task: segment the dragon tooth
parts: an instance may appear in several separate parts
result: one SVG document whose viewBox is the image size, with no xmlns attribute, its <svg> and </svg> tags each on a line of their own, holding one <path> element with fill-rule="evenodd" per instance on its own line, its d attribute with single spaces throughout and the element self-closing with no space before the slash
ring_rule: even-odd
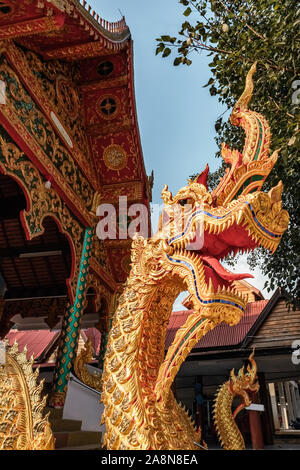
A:
<svg viewBox="0 0 300 470">
<path fill-rule="evenodd" d="M 238 226 L 239 224 L 240 226 L 241 222 L 243 216 L 243 212 L 244 211 L 240 210 L 237 215 L 236 220 Z"/>
<path fill-rule="evenodd" d="M 228 294 L 231 295 L 232 295 L 232 288 L 229 286 L 227 289 Z"/>
<path fill-rule="evenodd" d="M 213 293 L 214 293 L 214 289 L 213 285 L 212 278 L 210 278 L 209 281 L 208 289 L 207 289 L 210 294 Z"/>
</svg>

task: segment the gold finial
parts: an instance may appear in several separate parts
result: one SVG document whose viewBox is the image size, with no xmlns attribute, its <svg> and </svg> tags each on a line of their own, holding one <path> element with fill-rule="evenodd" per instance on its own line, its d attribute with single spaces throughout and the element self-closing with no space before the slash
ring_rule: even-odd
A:
<svg viewBox="0 0 300 470">
<path fill-rule="evenodd" d="M 248 105 L 252 97 L 254 87 L 253 80 L 252 78 L 256 70 L 257 61 L 251 67 L 246 77 L 245 84 L 245 88 L 242 94 L 234 107 L 238 107 L 243 110 L 248 109 Z"/>
</svg>

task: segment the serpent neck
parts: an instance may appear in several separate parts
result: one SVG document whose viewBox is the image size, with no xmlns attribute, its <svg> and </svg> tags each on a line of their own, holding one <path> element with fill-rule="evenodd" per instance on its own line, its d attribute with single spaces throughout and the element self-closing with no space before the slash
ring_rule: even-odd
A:
<svg viewBox="0 0 300 470">
<path fill-rule="evenodd" d="M 230 391 L 228 385 L 228 381 L 221 386 L 221 387 L 217 395 L 215 406 L 215 418 L 214 416 L 215 423 L 219 436 L 222 445 L 225 450 L 241 450 L 245 449 L 245 445 L 244 440 L 240 431 L 232 415 L 232 404 L 234 396 Z"/>
</svg>

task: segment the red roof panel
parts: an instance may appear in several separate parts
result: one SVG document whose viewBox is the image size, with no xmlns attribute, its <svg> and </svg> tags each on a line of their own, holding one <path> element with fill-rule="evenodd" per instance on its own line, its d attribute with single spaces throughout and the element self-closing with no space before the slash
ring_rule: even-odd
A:
<svg viewBox="0 0 300 470">
<path fill-rule="evenodd" d="M 18 344 L 20 353 L 27 345 L 27 357 L 28 359 L 33 355 L 35 361 L 44 360 L 44 355 L 58 338 L 61 331 L 37 330 L 30 330 L 20 331 L 11 329 L 6 337 L 9 341 L 10 347 L 16 340 Z M 101 333 L 95 328 L 90 328 L 83 330 L 86 336 L 91 339 L 95 355 L 100 353 Z"/>
<path fill-rule="evenodd" d="M 9 341 L 11 347 L 16 340 L 18 344 L 20 353 L 25 348 L 23 347 L 27 346 L 27 356 L 28 360 L 33 354 L 34 359 L 37 361 L 42 359 L 43 353 L 45 353 L 53 343 L 59 335 L 59 331 L 39 330 L 29 330 L 25 331 L 11 330 L 6 337 Z"/>
<path fill-rule="evenodd" d="M 244 314 L 240 322 L 236 325 L 232 326 L 222 323 L 209 332 L 196 344 L 194 348 L 209 348 L 229 346 L 237 345 L 243 340 L 254 323 L 268 302 L 268 299 L 259 301 L 248 303 Z M 166 350 L 170 346 L 174 339 L 177 331 L 185 322 L 187 318 L 192 311 L 186 310 L 183 311 L 173 312 L 169 324 L 166 337 L 165 346 Z"/>
<path fill-rule="evenodd" d="M 195 348 L 210 348 L 232 346 L 241 343 L 260 314 L 268 302 L 268 300 L 262 300 L 260 301 L 252 302 L 247 305 L 246 310 L 239 324 L 231 327 L 224 323 L 216 327 L 201 339 L 195 346 Z M 20 352 L 24 349 L 25 345 L 27 346 L 27 358 L 34 356 L 35 361 L 40 361 L 44 359 L 44 355 L 58 338 L 60 331 L 38 330 L 27 330 L 25 331 L 11 330 L 6 337 L 9 341 L 10 346 L 17 340 Z M 165 345 L 166 350 L 170 346 L 174 339 L 176 332 L 185 322 L 191 311 L 185 310 L 172 313 L 167 331 Z M 100 350 L 101 334 L 96 328 L 87 328 L 84 332 L 87 337 L 91 339 L 94 351 L 98 355 Z"/>
</svg>

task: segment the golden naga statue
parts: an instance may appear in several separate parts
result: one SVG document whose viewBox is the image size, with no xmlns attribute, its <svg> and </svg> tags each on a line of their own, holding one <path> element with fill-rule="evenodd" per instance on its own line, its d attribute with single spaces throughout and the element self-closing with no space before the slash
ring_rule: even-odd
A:
<svg viewBox="0 0 300 470">
<path fill-rule="evenodd" d="M 19 353 L 17 342 L 12 347 L 8 347 L 6 352 L 5 363 L 0 365 L 0 450 L 54 450 L 54 439 L 48 419 L 48 416 L 43 417 L 43 411 L 46 404 L 46 395 L 42 400 L 41 393 L 43 386 L 43 380 L 37 385 L 37 379 L 39 372 L 38 367 L 34 373 L 32 369 L 33 359 L 27 360 L 25 347 L 22 353 Z"/>
<path fill-rule="evenodd" d="M 252 77 L 255 70 L 255 63 L 249 71 L 244 92 L 234 108 L 231 117 L 232 124 L 242 127 L 247 135 L 242 154 L 223 145 L 222 156 L 229 166 L 223 179 L 212 193 L 208 191 L 206 181 L 209 167 L 174 196 L 165 187 L 162 196 L 165 206 L 161 216 L 158 231 L 151 239 L 137 237 L 132 243 L 131 271 L 114 317 L 109 337 L 102 378 L 103 384 L 104 419 L 106 426 L 104 443 L 108 449 L 131 450 L 199 449 L 201 439 L 200 431 L 195 429 L 188 416 L 176 401 L 170 387 L 181 365 L 195 344 L 208 332 L 223 321 L 232 326 L 239 322 L 245 309 L 247 300 L 234 288 L 234 281 L 250 276 L 246 274 L 233 274 L 221 265 L 220 260 L 230 254 L 262 246 L 274 253 L 290 220 L 287 211 L 282 210 L 281 192 L 283 188 L 281 182 L 268 193 L 259 191 L 276 161 L 278 150 L 269 156 L 271 134 L 269 126 L 264 117 L 248 108 L 253 89 Z M 165 356 L 165 336 L 174 301 L 179 293 L 187 290 L 191 295 L 194 309 L 176 335 Z"/>
<path fill-rule="evenodd" d="M 88 338 L 83 349 L 77 356 L 74 362 L 74 370 L 75 374 L 79 380 L 88 386 L 98 391 L 102 391 L 102 376 L 96 373 L 92 374 L 88 369 L 87 365 L 92 361 L 93 355 L 93 349 L 91 340 Z"/>
<path fill-rule="evenodd" d="M 248 395 L 259 391 L 259 384 L 257 380 L 257 366 L 254 357 L 254 350 L 249 358 L 249 363 L 247 366 L 247 373 L 244 372 L 244 366 L 240 369 L 237 376 L 234 373 L 234 369 L 231 371 L 229 380 L 221 386 L 216 396 L 214 412 L 214 421 L 222 447 L 226 450 L 245 450 L 245 445 L 243 437 L 234 419 L 243 408 L 250 406 L 251 402 L 251 396 Z M 241 396 L 242 402 L 232 413 L 232 405 L 233 401 L 236 396 Z"/>
</svg>

